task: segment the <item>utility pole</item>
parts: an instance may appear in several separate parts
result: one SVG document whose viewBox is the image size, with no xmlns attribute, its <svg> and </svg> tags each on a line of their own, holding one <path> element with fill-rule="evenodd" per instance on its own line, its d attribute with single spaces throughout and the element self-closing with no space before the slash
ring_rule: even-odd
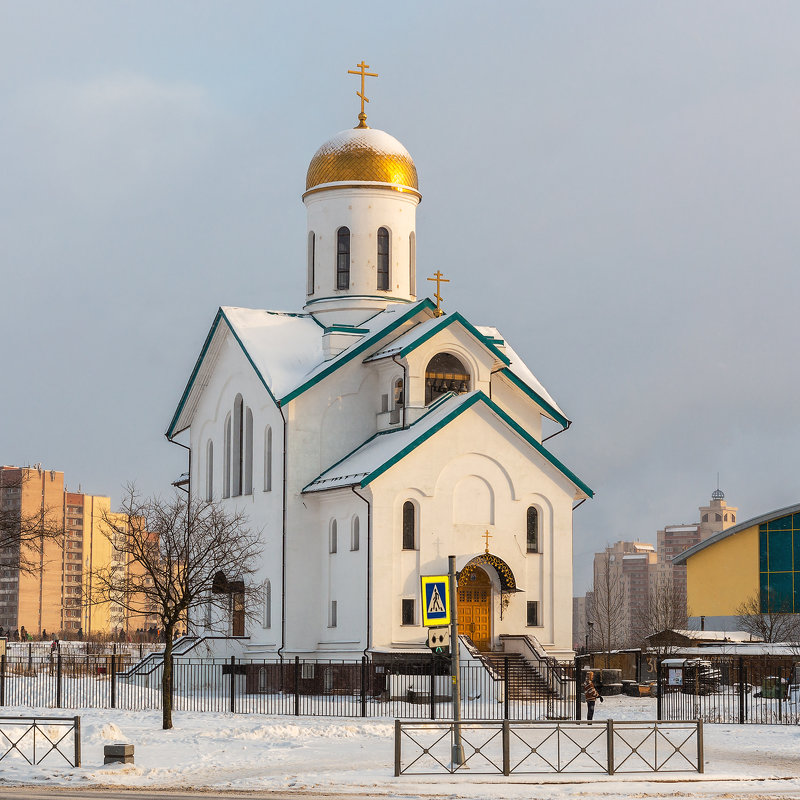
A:
<svg viewBox="0 0 800 800">
<path fill-rule="evenodd" d="M 453 726 L 451 761 L 453 768 L 464 763 L 464 753 L 461 738 L 461 705 L 459 652 L 460 646 L 458 635 L 457 600 L 456 558 L 453 554 L 448 557 L 449 568 L 448 572 L 451 615 L 451 665 L 452 687 Z"/>
</svg>

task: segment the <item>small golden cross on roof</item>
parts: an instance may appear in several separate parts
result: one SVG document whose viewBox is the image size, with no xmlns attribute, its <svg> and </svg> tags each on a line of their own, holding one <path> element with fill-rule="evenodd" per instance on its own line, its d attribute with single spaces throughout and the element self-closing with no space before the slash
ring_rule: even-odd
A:
<svg viewBox="0 0 800 800">
<path fill-rule="evenodd" d="M 361 75 L 361 91 L 356 93 L 361 99 L 361 110 L 358 116 L 359 122 L 357 128 L 367 128 L 366 121 L 366 115 L 364 109 L 365 102 L 369 102 L 369 98 L 365 94 L 365 77 L 378 77 L 378 73 L 370 73 L 365 71 L 370 67 L 363 61 L 357 65 L 360 70 L 348 70 L 348 74 Z"/>
<path fill-rule="evenodd" d="M 485 553 L 489 555 L 489 541 L 488 543 L 489 538 L 493 538 L 492 534 L 489 533 L 488 528 L 483 536 L 484 537 L 486 541 L 485 546 Z"/>
<path fill-rule="evenodd" d="M 442 298 L 440 295 L 440 284 L 443 282 L 450 282 L 449 279 L 445 279 L 440 271 L 438 269 L 433 277 L 426 279 L 429 281 L 436 281 L 436 292 L 434 296 L 437 301 L 437 305 L 435 315 L 440 316 L 444 313 L 441 309 L 441 304 Z"/>
</svg>

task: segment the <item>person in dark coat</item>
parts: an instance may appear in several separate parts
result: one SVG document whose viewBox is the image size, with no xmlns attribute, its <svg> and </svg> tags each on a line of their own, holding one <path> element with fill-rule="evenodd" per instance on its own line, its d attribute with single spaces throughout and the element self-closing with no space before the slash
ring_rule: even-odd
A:
<svg viewBox="0 0 800 800">
<path fill-rule="evenodd" d="M 603 698 L 599 693 L 593 683 L 594 673 L 591 671 L 587 673 L 586 680 L 582 686 L 587 706 L 587 720 L 592 720 L 594 715 L 595 703 L 598 698 L 600 702 L 604 702 Z"/>
</svg>

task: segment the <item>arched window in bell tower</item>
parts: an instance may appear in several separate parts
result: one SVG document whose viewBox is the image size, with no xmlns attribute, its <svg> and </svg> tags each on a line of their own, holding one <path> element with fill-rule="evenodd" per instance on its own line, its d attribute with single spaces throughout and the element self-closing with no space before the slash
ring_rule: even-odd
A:
<svg viewBox="0 0 800 800">
<path fill-rule="evenodd" d="M 340 227 L 337 232 L 337 273 L 336 288 L 340 290 L 349 288 L 350 284 L 350 230 L 346 227 Z"/>
<path fill-rule="evenodd" d="M 390 286 L 389 273 L 389 263 L 390 259 L 389 252 L 389 232 L 387 228 L 383 227 L 378 229 L 377 238 L 377 289 L 384 291 L 389 290 Z"/>
<path fill-rule="evenodd" d="M 430 360 L 426 368 L 425 377 L 425 404 L 429 405 L 437 399 L 448 392 L 463 393 L 469 391 L 470 381 L 470 376 L 467 370 L 458 358 L 448 353 L 439 353 Z"/>
</svg>

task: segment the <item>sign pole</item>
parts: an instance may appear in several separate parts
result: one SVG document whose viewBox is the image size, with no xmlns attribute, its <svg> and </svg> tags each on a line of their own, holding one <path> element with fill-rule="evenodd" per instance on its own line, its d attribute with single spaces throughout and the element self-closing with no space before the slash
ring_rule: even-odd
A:
<svg viewBox="0 0 800 800">
<path fill-rule="evenodd" d="M 451 554 L 448 559 L 449 567 L 448 571 L 451 618 L 451 664 L 452 686 L 453 728 L 451 759 L 453 768 L 464 763 L 464 755 L 461 737 L 461 704 L 459 652 L 460 646 L 458 637 L 456 569 L 455 567 L 456 557 Z"/>
</svg>

